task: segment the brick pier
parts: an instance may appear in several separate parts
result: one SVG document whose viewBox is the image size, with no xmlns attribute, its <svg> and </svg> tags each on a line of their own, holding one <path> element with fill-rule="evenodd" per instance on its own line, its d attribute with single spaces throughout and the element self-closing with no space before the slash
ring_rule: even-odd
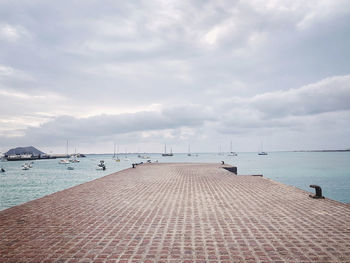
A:
<svg viewBox="0 0 350 263">
<path fill-rule="evenodd" d="M 128 169 L 0 212 L 0 262 L 350 262 L 350 206 L 327 199 L 317 200 L 309 198 L 307 192 L 260 177 L 250 176 L 237 176 L 226 170 L 219 164 L 143 164 L 134 169 Z"/>
</svg>

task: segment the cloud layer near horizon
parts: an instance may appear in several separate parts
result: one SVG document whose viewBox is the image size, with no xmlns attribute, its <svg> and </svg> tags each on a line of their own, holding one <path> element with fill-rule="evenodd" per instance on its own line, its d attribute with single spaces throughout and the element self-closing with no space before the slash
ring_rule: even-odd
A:
<svg viewBox="0 0 350 263">
<path fill-rule="evenodd" d="M 264 138 L 266 147 L 271 150 L 323 148 L 349 148 L 350 141 L 347 135 L 350 128 L 349 108 L 350 90 L 349 84 L 350 8 L 346 1 L 317 1 L 306 3 L 299 1 L 214 1 L 107 1 L 102 4 L 97 1 L 47 3 L 43 1 L 15 1 L 0 2 L 0 150 L 25 143 L 56 149 L 67 139 L 74 141 L 87 151 L 104 152 L 104 147 L 116 140 L 126 145 L 142 144 L 145 149 L 155 152 L 165 141 L 178 145 L 178 151 L 185 151 L 190 141 L 200 151 L 215 151 L 218 144 L 227 144 L 232 139 L 239 150 L 255 150 L 260 140 Z M 97 142 L 92 147 L 87 146 L 92 141 Z"/>
</svg>

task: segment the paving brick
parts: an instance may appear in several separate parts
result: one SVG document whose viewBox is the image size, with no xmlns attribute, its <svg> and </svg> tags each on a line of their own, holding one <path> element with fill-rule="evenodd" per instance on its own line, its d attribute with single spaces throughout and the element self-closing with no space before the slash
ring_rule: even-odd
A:
<svg viewBox="0 0 350 263">
<path fill-rule="evenodd" d="M 309 198 L 307 192 L 260 177 L 250 176 L 237 176 L 224 169 L 219 164 L 143 164 L 134 169 L 128 169 L 0 212 L 0 262 L 207 262 L 350 262 L 350 206 L 328 199 L 317 200 Z"/>
</svg>

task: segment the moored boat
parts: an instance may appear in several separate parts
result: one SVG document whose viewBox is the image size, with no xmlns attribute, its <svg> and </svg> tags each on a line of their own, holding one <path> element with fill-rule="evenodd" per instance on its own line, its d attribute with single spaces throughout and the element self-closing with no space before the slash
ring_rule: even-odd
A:
<svg viewBox="0 0 350 263">
<path fill-rule="evenodd" d="M 263 150 L 263 143 L 261 140 L 261 151 L 258 152 L 258 155 L 268 155 L 268 153 L 264 151 Z"/>
<path fill-rule="evenodd" d="M 22 166 L 22 170 L 29 170 L 31 167 L 32 166 L 28 163 L 24 163 Z"/>
<path fill-rule="evenodd" d="M 104 160 L 101 160 L 99 164 L 97 165 L 96 170 L 106 170 L 106 168 Z"/>
<path fill-rule="evenodd" d="M 237 156 L 237 153 L 232 151 L 232 140 L 230 143 L 230 151 L 228 155 L 229 156 Z"/>
<path fill-rule="evenodd" d="M 69 164 L 70 163 L 69 159 L 61 159 L 59 162 L 59 164 Z"/>
<path fill-rule="evenodd" d="M 170 153 L 167 153 L 166 150 L 166 145 L 165 143 L 164 153 L 161 155 L 165 157 L 168 156 L 173 156 L 172 149 L 171 147 Z"/>
</svg>

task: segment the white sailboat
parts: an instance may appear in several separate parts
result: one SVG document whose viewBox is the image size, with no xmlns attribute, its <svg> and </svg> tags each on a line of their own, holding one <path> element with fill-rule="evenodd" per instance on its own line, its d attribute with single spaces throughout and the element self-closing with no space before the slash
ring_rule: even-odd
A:
<svg viewBox="0 0 350 263">
<path fill-rule="evenodd" d="M 259 154 L 257 155 L 268 155 L 268 153 L 264 151 L 263 150 L 263 143 L 261 140 L 261 151 L 257 153 Z"/>
<path fill-rule="evenodd" d="M 145 154 L 141 155 L 143 154 L 138 154 L 138 156 L 137 157 L 141 159 L 150 159 L 150 156 L 149 156 Z"/>
<path fill-rule="evenodd" d="M 120 160 L 118 156 L 118 145 L 117 148 L 117 154 L 116 151 L 116 143 L 114 143 L 114 151 L 113 158 L 111 158 L 117 162 L 120 162 Z"/>
<path fill-rule="evenodd" d="M 71 158 L 69 160 L 70 163 L 79 163 L 80 161 L 81 160 L 77 159 L 76 155 L 75 155 L 71 156 Z"/>
<path fill-rule="evenodd" d="M 30 163 L 24 163 L 22 166 L 22 170 L 29 170 L 31 167 Z"/>
<path fill-rule="evenodd" d="M 69 162 L 73 163 L 77 163 L 81 161 L 77 158 L 76 149 L 75 147 L 75 151 L 74 155 L 73 155 L 70 157 Z"/>
<path fill-rule="evenodd" d="M 59 164 L 69 164 L 70 162 L 68 158 L 67 159 L 68 153 L 68 139 L 66 142 L 66 158 L 65 159 L 61 159 L 59 162 Z"/>
<path fill-rule="evenodd" d="M 191 156 L 190 143 L 188 146 L 188 152 L 187 156 Z"/>
<path fill-rule="evenodd" d="M 218 155 L 224 155 L 223 151 L 222 153 L 221 145 L 219 145 L 218 148 Z"/>
<path fill-rule="evenodd" d="M 129 157 L 128 156 L 128 152 L 126 147 L 125 150 L 125 156 L 123 160 L 126 161 L 130 161 Z"/>
<path fill-rule="evenodd" d="M 59 162 L 59 164 L 69 164 L 70 163 L 68 159 L 61 159 Z"/>
<path fill-rule="evenodd" d="M 230 143 L 230 151 L 228 155 L 229 156 L 237 156 L 237 153 L 232 151 L 232 140 Z"/>
</svg>

